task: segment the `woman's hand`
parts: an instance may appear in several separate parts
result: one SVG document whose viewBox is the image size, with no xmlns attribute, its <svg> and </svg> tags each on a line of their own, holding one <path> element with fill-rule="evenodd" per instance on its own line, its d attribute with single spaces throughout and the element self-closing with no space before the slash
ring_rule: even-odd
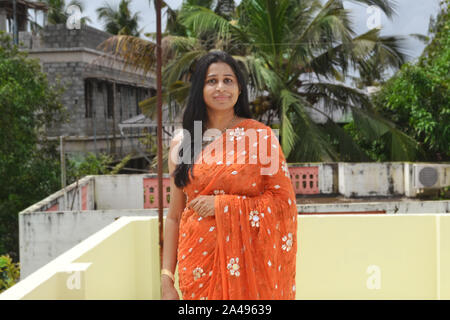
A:
<svg viewBox="0 0 450 320">
<path fill-rule="evenodd" d="M 176 290 L 173 282 L 170 278 L 166 276 L 162 276 L 161 278 L 162 294 L 162 300 L 180 300 L 177 290 Z"/>
<path fill-rule="evenodd" d="M 215 196 L 213 195 L 200 195 L 188 203 L 187 207 L 192 209 L 197 212 L 200 216 L 204 218 L 210 216 L 214 216 L 215 214 Z"/>
</svg>

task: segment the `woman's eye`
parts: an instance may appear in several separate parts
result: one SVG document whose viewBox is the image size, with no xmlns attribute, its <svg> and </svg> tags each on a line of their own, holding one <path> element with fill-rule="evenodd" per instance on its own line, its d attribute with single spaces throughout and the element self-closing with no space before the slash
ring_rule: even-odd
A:
<svg viewBox="0 0 450 320">
<path fill-rule="evenodd" d="M 206 82 L 210 84 L 215 84 L 216 82 L 216 80 L 214 79 L 210 79 Z"/>
<path fill-rule="evenodd" d="M 226 79 L 225 78 L 224 83 L 229 83 L 227 84 L 232 83 L 232 79 Z"/>
</svg>

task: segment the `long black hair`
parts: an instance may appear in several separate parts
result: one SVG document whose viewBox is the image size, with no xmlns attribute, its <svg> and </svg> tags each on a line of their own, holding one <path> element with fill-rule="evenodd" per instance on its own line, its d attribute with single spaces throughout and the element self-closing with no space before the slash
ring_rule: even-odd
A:
<svg viewBox="0 0 450 320">
<path fill-rule="evenodd" d="M 207 108 L 204 100 L 203 91 L 207 70 L 212 63 L 223 62 L 229 65 L 236 76 L 240 90 L 240 94 L 234 108 L 234 113 L 238 116 L 244 118 L 252 118 L 248 98 L 248 93 L 246 81 L 243 73 L 237 62 L 228 53 L 221 51 L 213 51 L 201 57 L 196 63 L 194 72 L 191 78 L 191 85 L 187 104 L 183 116 L 183 129 L 188 131 L 190 135 L 185 135 L 180 146 L 179 153 L 178 163 L 173 173 L 175 184 L 178 188 L 185 187 L 189 182 L 189 175 L 192 175 L 193 164 L 197 156 L 202 150 L 201 144 L 194 144 L 195 137 L 194 134 L 194 121 L 201 121 L 202 125 L 202 134 L 205 128 L 205 125 L 208 119 Z M 188 156 L 183 155 L 183 151 L 190 151 Z"/>
</svg>

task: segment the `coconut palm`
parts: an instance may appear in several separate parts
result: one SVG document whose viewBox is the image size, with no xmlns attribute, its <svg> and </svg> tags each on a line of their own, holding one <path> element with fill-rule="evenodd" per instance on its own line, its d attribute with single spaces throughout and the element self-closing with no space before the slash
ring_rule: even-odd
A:
<svg viewBox="0 0 450 320">
<path fill-rule="evenodd" d="M 67 5 L 65 0 L 43 0 L 43 2 L 47 4 L 48 8 L 47 16 L 47 20 L 49 24 L 65 24 L 69 16 L 67 12 L 68 7 L 74 5 L 80 8 L 81 12 L 85 11 L 84 10 L 84 5 L 82 1 L 76 0 L 71 0 Z M 81 19 L 81 23 L 84 24 L 87 22 L 91 22 L 90 18 L 84 15 Z"/>
<path fill-rule="evenodd" d="M 138 28 L 140 18 L 138 13 L 131 15 L 130 7 L 131 0 L 121 0 L 117 8 L 113 6 L 109 3 L 105 2 L 103 6 L 96 9 L 98 19 L 103 21 L 105 30 L 110 33 L 116 35 L 129 35 L 139 37 L 141 32 Z"/>
<path fill-rule="evenodd" d="M 342 109 L 351 110 L 356 126 L 369 137 L 383 137 L 398 150 L 403 150 L 404 159 L 409 158 L 415 148 L 415 141 L 403 134 L 389 121 L 380 117 L 373 110 L 369 97 L 363 92 L 345 83 L 352 71 L 368 69 L 374 59 L 387 66 L 398 69 L 406 59 L 401 49 L 401 40 L 397 37 L 383 37 L 377 28 L 357 36 L 352 28 L 349 13 L 344 7 L 342 0 L 330 0 L 324 3 L 319 0 L 242 0 L 230 20 L 218 14 L 209 6 L 202 6 L 185 1 L 176 19 L 187 29 L 186 36 L 166 36 L 163 40 L 165 62 L 163 84 L 165 101 L 183 101 L 189 89 L 188 77 L 198 58 L 214 48 L 230 52 L 248 72 L 250 90 L 254 98 L 252 102 L 254 114 L 270 123 L 272 119 L 278 118 L 283 151 L 290 161 L 309 161 L 366 160 L 367 156 L 358 147 L 347 133 L 330 119 L 323 128 L 311 120 L 308 110 L 324 113 L 316 107 L 320 102 L 331 110 Z M 108 44 L 131 65 L 150 72 L 155 61 L 154 55 L 143 56 L 154 49 L 154 43 L 121 37 L 110 40 Z M 379 0 L 352 0 L 358 3 L 378 6 L 389 18 L 394 15 L 393 1 Z M 143 112 L 151 116 L 154 112 L 156 99 L 152 98 L 141 103 Z M 330 141 L 330 136 L 336 141 L 338 148 Z"/>
</svg>

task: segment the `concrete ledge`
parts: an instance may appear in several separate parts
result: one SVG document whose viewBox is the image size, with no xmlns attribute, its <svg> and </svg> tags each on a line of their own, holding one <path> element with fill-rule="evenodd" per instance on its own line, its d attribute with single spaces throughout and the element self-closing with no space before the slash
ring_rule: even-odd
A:
<svg viewBox="0 0 450 320">
<path fill-rule="evenodd" d="M 450 215 L 402 215 L 355 215 L 299 216 L 296 285 L 296 299 L 450 299 Z M 0 300 L 9 299 L 160 299 L 158 233 L 157 217 L 123 217 L 114 222 L 63 254 L 0 295 Z"/>
</svg>

